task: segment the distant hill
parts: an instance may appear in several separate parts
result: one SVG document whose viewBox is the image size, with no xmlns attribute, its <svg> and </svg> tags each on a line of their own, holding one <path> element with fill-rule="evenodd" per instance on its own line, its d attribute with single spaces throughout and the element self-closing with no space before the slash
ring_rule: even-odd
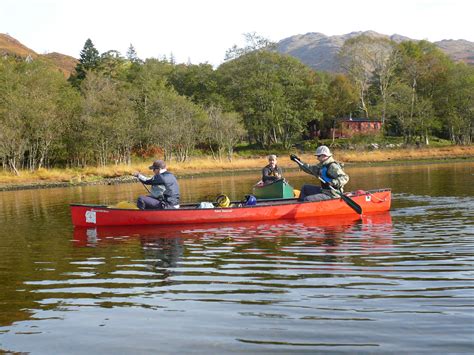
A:
<svg viewBox="0 0 474 355">
<path fill-rule="evenodd" d="M 78 60 L 72 57 L 55 52 L 42 55 L 38 54 L 15 39 L 7 34 L 0 34 L 0 56 L 14 56 L 22 58 L 26 58 L 29 56 L 33 59 L 42 59 L 50 63 L 60 71 L 67 77 L 73 72 Z"/>
<path fill-rule="evenodd" d="M 337 72 L 341 71 L 337 58 L 337 53 L 347 39 L 359 36 L 363 34 L 368 36 L 389 38 L 398 43 L 412 39 L 396 34 L 390 36 L 371 31 L 364 32 L 352 32 L 344 35 L 328 36 L 321 33 L 309 33 L 302 35 L 297 35 L 286 38 L 277 43 L 277 48 L 278 52 L 291 55 L 299 59 L 307 65 L 316 70 L 333 72 Z M 68 78 L 73 71 L 78 61 L 76 58 L 55 52 L 42 55 L 38 54 L 15 39 L 7 34 L 0 34 L 0 56 L 15 56 L 25 58 L 29 56 L 34 59 L 39 58 L 46 60 L 56 67 Z M 437 41 L 433 43 L 450 56 L 454 61 L 463 61 L 474 66 L 474 43 L 466 40 L 450 40 Z"/>
<path fill-rule="evenodd" d="M 297 35 L 286 38 L 277 43 L 277 51 L 284 54 L 288 54 L 299 59 L 307 65 L 316 70 L 334 72 L 340 72 L 341 70 L 337 58 L 337 53 L 347 39 L 363 35 L 374 37 L 379 37 L 388 38 L 398 43 L 412 39 L 401 35 L 395 34 L 390 36 L 371 31 L 353 32 L 344 35 L 328 36 L 321 33 L 309 33 L 302 35 Z M 464 40 L 443 40 L 433 43 L 436 45 L 455 61 L 463 61 L 474 66 L 474 43 Z"/>
<path fill-rule="evenodd" d="M 449 39 L 451 40 L 444 40 L 436 42 L 435 43 L 438 47 L 447 53 L 453 60 L 458 61 L 462 61 L 474 66 L 474 43 L 466 40 L 455 40 Z"/>
<path fill-rule="evenodd" d="M 0 56 L 11 55 L 21 57 L 27 57 L 29 54 L 33 59 L 39 56 L 37 53 L 25 46 L 15 39 L 7 34 L 0 34 Z"/>
<path fill-rule="evenodd" d="M 77 59 L 67 55 L 61 54 L 56 52 L 52 52 L 52 53 L 45 54 L 43 57 L 47 58 L 67 77 L 69 77 L 71 73 L 73 73 L 78 62 L 78 60 Z"/>
</svg>

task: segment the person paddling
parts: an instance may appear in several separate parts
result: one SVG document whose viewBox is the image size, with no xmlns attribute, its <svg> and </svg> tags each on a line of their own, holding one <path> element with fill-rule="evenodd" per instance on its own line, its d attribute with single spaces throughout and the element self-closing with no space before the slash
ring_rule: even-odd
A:
<svg viewBox="0 0 474 355">
<path fill-rule="evenodd" d="M 338 190 L 342 194 L 344 185 L 346 185 L 349 180 L 349 176 L 344 172 L 340 163 L 335 161 L 329 148 L 323 145 L 318 147 L 315 154 L 319 162 L 317 165 L 310 165 L 302 162 L 296 155 L 292 154 L 290 155 L 290 159 L 297 163 L 300 168 L 305 172 L 316 177 L 322 181 L 320 186 L 306 184 L 302 187 L 299 198 L 300 201 L 320 201 L 340 197 L 331 187 Z"/>
<path fill-rule="evenodd" d="M 171 172 L 167 171 L 166 163 L 162 160 L 155 160 L 149 169 L 153 171 L 154 175 L 152 178 L 148 178 L 138 172 L 133 173 L 133 176 L 137 177 L 139 181 L 146 185 L 151 185 L 151 195 L 145 196 L 143 195 L 138 197 L 137 202 L 137 207 L 142 210 L 147 209 L 160 209 L 179 208 L 179 201 L 180 197 L 179 190 L 179 186 L 176 177 Z"/>
</svg>

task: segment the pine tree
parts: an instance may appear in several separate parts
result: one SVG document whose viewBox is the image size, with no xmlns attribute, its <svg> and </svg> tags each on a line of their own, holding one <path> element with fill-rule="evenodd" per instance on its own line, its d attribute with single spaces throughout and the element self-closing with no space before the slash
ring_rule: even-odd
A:
<svg viewBox="0 0 474 355">
<path fill-rule="evenodd" d="M 131 43 L 127 51 L 126 56 L 129 61 L 133 63 L 137 63 L 142 61 L 139 59 L 136 51 L 132 44 Z"/>
<path fill-rule="evenodd" d="M 81 49 L 79 62 L 76 66 L 75 70 L 75 74 L 71 75 L 70 80 L 74 86 L 79 87 L 81 83 L 85 78 L 88 71 L 96 70 L 100 63 L 100 56 L 98 51 L 95 47 L 91 40 L 92 39 L 87 39 L 82 50 Z"/>
</svg>

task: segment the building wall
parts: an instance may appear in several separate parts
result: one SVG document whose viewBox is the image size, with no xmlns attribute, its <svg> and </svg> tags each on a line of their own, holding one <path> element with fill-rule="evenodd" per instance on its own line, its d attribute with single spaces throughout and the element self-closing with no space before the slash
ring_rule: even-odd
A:
<svg viewBox="0 0 474 355">
<path fill-rule="evenodd" d="M 380 121 L 366 121 L 349 120 L 340 122 L 340 128 L 336 128 L 334 132 L 331 130 L 331 135 L 334 133 L 334 138 L 349 138 L 355 135 L 360 134 L 376 134 L 381 131 L 382 125 Z"/>
</svg>

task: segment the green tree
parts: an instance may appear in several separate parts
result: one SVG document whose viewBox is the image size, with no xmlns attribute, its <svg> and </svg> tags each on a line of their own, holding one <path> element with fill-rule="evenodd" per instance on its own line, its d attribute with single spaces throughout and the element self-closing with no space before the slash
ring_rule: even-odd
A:
<svg viewBox="0 0 474 355">
<path fill-rule="evenodd" d="M 447 81 L 442 94 L 438 98 L 444 105 L 438 105 L 439 113 L 445 129 L 444 136 L 456 144 L 472 144 L 474 136 L 474 68 L 463 63 L 459 63 L 451 66 Z"/>
<path fill-rule="evenodd" d="M 111 162 L 131 164 L 131 149 L 136 143 L 137 115 L 130 100 L 130 94 L 122 84 L 114 79 L 108 78 L 91 71 L 84 81 L 81 88 L 84 95 L 84 100 L 81 120 L 82 119 L 84 128 L 85 140 L 88 144 L 89 150 L 94 152 L 94 158 L 100 166 L 104 166 Z"/>
<path fill-rule="evenodd" d="M 410 99 L 411 111 L 410 115 L 416 120 L 416 116 L 419 111 L 418 103 L 428 99 L 431 102 L 433 115 L 424 119 L 422 123 L 422 138 L 425 144 L 429 144 L 429 138 L 432 128 L 440 125 L 440 118 L 439 116 L 441 100 L 440 99 L 444 94 L 445 84 L 447 80 L 448 70 L 450 62 L 446 55 L 439 50 L 434 44 L 426 41 L 422 41 L 416 42 L 408 41 L 400 44 L 401 61 L 398 70 L 400 80 L 411 87 L 411 95 Z"/>
<path fill-rule="evenodd" d="M 28 138 L 26 134 L 26 122 L 23 118 L 21 110 L 27 103 L 22 94 L 21 74 L 17 70 L 17 64 L 11 59 L 0 60 L 0 125 L 2 128 L 0 131 L 0 152 L 3 168 L 7 168 L 19 176 L 19 169 L 28 146 Z"/>
<path fill-rule="evenodd" d="M 100 72 L 104 76 L 116 79 L 124 80 L 128 72 L 129 65 L 119 52 L 115 50 L 110 50 L 101 54 L 99 63 L 97 67 L 96 66 L 96 71 Z"/>
<path fill-rule="evenodd" d="M 0 77 L 1 82 L 0 95 L 0 119 L 3 131 L 0 144 L 3 157 L 12 171 L 18 174 L 18 168 L 22 167 L 33 170 L 47 166 L 50 159 L 55 158 L 51 156 L 52 149 L 57 147 L 61 144 L 67 123 L 72 119 L 74 109 L 68 100 L 74 101 L 74 93 L 62 74 L 39 60 L 29 62 L 13 62 L 5 61 L 1 62 Z"/>
<path fill-rule="evenodd" d="M 211 151 L 214 158 L 221 161 L 224 155 L 227 155 L 227 160 L 232 161 L 233 151 L 235 147 L 243 138 L 246 132 L 243 125 L 241 116 L 235 112 L 223 112 L 220 107 L 210 106 L 207 111 L 209 122 L 205 129 L 205 136 Z"/>
<path fill-rule="evenodd" d="M 318 78 L 312 70 L 294 58 L 265 50 L 258 50 L 246 54 L 223 64 L 217 69 L 219 80 L 219 89 L 234 106 L 233 110 L 242 114 L 244 124 L 250 138 L 263 147 L 267 147 L 275 143 L 280 143 L 287 147 L 291 146 L 306 128 L 307 122 L 321 117 L 321 113 L 317 108 L 316 96 L 318 91 Z"/>
<path fill-rule="evenodd" d="M 201 64 L 197 65 L 187 64 L 181 64 L 174 66 L 173 70 L 168 79 L 168 81 L 179 94 L 188 97 L 195 103 L 207 107 L 214 105 L 225 106 L 229 107 L 229 103 L 227 103 L 222 95 L 218 91 L 218 82 L 217 75 L 213 68 L 210 64 Z"/>
<path fill-rule="evenodd" d="M 342 74 L 338 74 L 330 81 L 328 88 L 328 94 L 325 101 L 326 103 L 326 113 L 331 118 L 336 118 L 348 116 L 357 109 L 357 105 L 358 99 L 357 90 L 347 76 Z"/>
<path fill-rule="evenodd" d="M 414 143 L 418 137 L 423 139 L 426 131 L 432 128 L 433 121 L 431 119 L 433 116 L 433 110 L 431 100 L 420 97 L 417 98 L 414 104 L 412 102 L 412 88 L 405 83 L 399 83 L 394 86 L 389 100 L 387 104 L 387 112 L 389 116 L 387 122 L 394 132 L 401 134 L 404 138 L 405 143 Z"/>
<path fill-rule="evenodd" d="M 206 116 L 203 110 L 185 97 L 179 95 L 167 88 L 163 88 L 162 90 L 153 92 L 148 98 L 147 120 L 148 145 L 159 147 L 163 149 L 165 160 L 171 160 L 175 158 L 179 161 L 187 161 L 193 149 L 200 142 L 204 142 L 203 128 L 206 123 Z"/>
<path fill-rule="evenodd" d="M 246 45 L 243 47 L 239 47 L 236 45 L 226 51 L 225 57 L 225 61 L 236 59 L 244 55 L 248 54 L 252 52 L 263 50 L 274 50 L 277 44 L 261 36 L 254 32 L 250 32 L 244 34 Z"/>
<path fill-rule="evenodd" d="M 127 60 L 133 63 L 142 63 L 142 61 L 138 56 L 136 51 L 133 45 L 131 43 L 127 51 L 126 56 Z"/>
<path fill-rule="evenodd" d="M 156 137 L 154 134 L 154 128 L 156 112 L 156 102 L 160 100 L 162 96 L 170 90 L 167 79 L 172 71 L 174 67 L 166 61 L 162 61 L 155 59 L 147 59 L 144 64 L 136 67 L 133 74 L 129 76 L 133 106 L 138 115 L 138 122 L 140 129 L 138 135 L 139 146 L 145 149 L 156 143 Z"/>
<path fill-rule="evenodd" d="M 342 66 L 354 82 L 358 90 L 360 106 L 360 108 L 364 113 L 366 118 L 369 118 L 370 103 L 368 99 L 368 93 L 371 85 L 375 85 L 379 94 L 381 101 L 381 119 L 383 124 L 385 120 L 385 114 L 388 96 L 390 87 L 393 83 L 399 58 L 397 47 L 395 43 L 385 38 L 375 38 L 370 36 L 363 35 L 346 40 L 339 53 L 339 57 Z"/>
<path fill-rule="evenodd" d="M 87 72 L 97 69 L 100 63 L 100 56 L 98 51 L 95 47 L 91 39 L 87 39 L 82 50 L 81 50 L 78 64 L 76 65 L 75 72 L 70 78 L 70 81 L 74 86 L 79 87 L 82 81 L 86 78 Z"/>
</svg>

